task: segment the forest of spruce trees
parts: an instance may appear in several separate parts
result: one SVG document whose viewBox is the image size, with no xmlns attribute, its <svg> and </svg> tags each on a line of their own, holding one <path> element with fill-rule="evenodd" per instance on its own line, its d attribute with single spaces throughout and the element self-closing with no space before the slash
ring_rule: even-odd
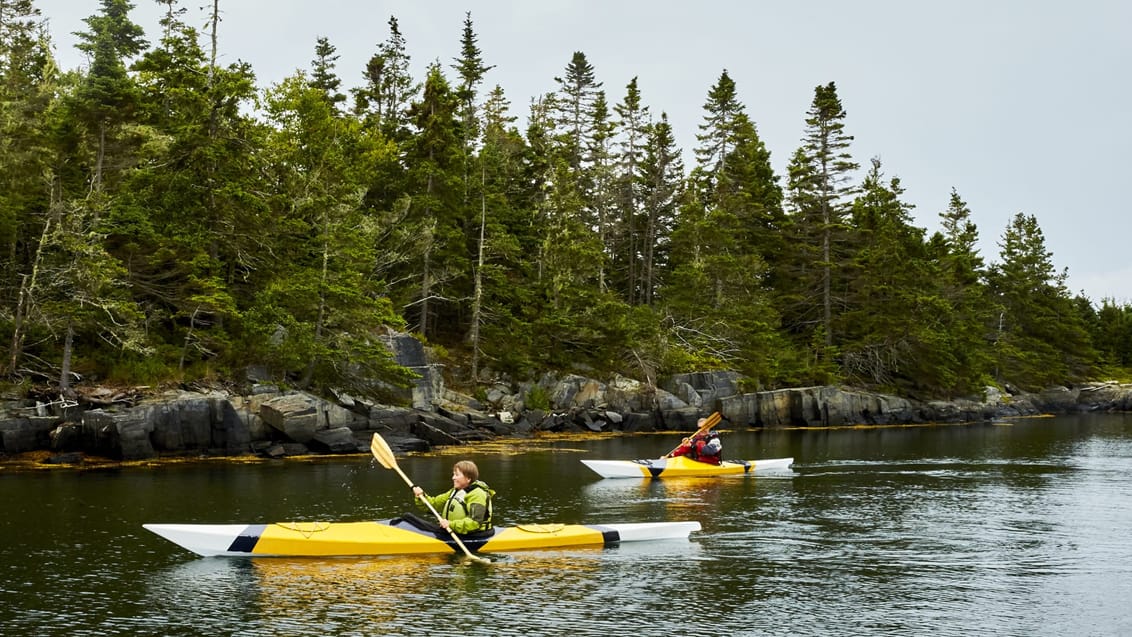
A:
<svg viewBox="0 0 1132 637">
<path fill-rule="evenodd" d="M 746 377 L 750 389 L 841 383 L 905 394 L 947 398 L 975 393 L 988 383 L 1029 388 L 1124 375 L 1132 356 L 1132 307 L 1072 295 L 1054 267 L 1037 218 L 1019 212 L 1002 231 L 993 260 L 977 254 L 978 230 L 960 193 L 954 190 L 935 234 L 914 226 L 899 178 L 888 175 L 879 160 L 856 159 L 836 83 L 816 86 L 810 108 L 797 116 L 803 136 L 780 175 L 726 70 L 706 94 L 691 167 L 665 114 L 635 81 L 607 93 L 583 51 L 573 53 L 550 94 L 517 97 L 530 107 L 520 115 L 489 71 L 508 60 L 483 60 L 471 14 L 452 28 L 461 55 L 415 78 L 410 72 L 410 48 L 394 16 L 364 69 L 337 69 L 335 45 L 323 37 L 312 43 L 310 68 L 263 88 L 248 63 L 217 65 L 219 0 L 210 3 L 210 27 L 188 26 L 180 0 L 164 0 L 159 33 L 147 33 L 130 19 L 130 1 L 103 0 L 77 36 L 88 64 L 76 69 L 58 68 L 43 17 L 33 0 L 0 0 L 0 321 L 3 375 L 12 386 L 43 387 L 66 394 L 77 380 L 138 385 L 233 378 L 254 363 L 294 387 L 368 392 L 378 382 L 405 382 L 379 338 L 390 330 L 410 331 L 432 347 L 459 384 L 493 372 L 524 380 L 558 369 L 655 381 L 674 372 L 734 368 Z M 360 78 L 356 89 L 344 86 L 342 77 Z"/>
</svg>

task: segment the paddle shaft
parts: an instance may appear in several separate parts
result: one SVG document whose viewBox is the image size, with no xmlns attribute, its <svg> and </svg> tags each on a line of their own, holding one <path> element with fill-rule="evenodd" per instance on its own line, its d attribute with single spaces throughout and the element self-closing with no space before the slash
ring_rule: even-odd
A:
<svg viewBox="0 0 1132 637">
<path fill-rule="evenodd" d="M 706 420 L 704 424 L 691 436 L 687 437 L 682 440 L 681 444 L 668 453 L 665 457 L 670 457 L 682 446 L 696 437 L 708 431 L 721 421 L 721 415 L 717 412 L 713 412 Z"/>
<path fill-rule="evenodd" d="M 439 521 L 444 519 L 440 514 L 431 503 L 431 502 L 426 495 L 422 493 L 419 498 L 427 507 Z M 408 485 L 412 488 L 414 485 L 411 481 L 397 465 L 394 467 Z M 449 527 L 448 531 L 453 534 L 454 539 L 463 547 L 463 545 L 459 539 Z M 464 550 L 467 551 L 466 547 Z"/>
</svg>

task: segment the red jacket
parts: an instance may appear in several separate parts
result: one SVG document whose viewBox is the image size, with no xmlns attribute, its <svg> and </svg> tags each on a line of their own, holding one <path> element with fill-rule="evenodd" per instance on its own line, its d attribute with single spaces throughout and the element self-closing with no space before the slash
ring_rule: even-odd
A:
<svg viewBox="0 0 1132 637">
<path fill-rule="evenodd" d="M 719 465 L 721 462 L 721 454 L 717 452 L 714 454 L 704 449 L 710 439 L 718 436 L 715 434 L 701 434 L 694 437 L 689 441 L 682 444 L 672 452 L 671 456 L 680 456 L 685 455 L 694 460 L 710 464 Z"/>
</svg>

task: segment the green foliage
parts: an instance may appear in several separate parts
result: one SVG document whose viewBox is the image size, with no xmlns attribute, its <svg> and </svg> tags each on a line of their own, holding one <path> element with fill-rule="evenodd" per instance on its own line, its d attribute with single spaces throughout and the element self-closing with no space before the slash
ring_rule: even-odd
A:
<svg viewBox="0 0 1132 637">
<path fill-rule="evenodd" d="M 853 205 L 851 246 L 847 251 L 850 256 L 845 272 L 847 280 L 845 309 L 836 317 L 834 323 L 842 353 L 842 365 L 851 381 L 858 384 L 892 388 L 903 377 L 917 378 L 932 373 L 932 365 L 939 362 L 933 347 L 932 323 L 952 310 L 934 295 L 938 273 L 934 263 L 927 258 L 922 230 L 911 225 L 909 206 L 900 200 L 903 191 L 896 177 L 886 183 L 880 170 L 880 160 L 875 160 Z M 896 307 L 905 308 L 902 312 L 888 311 Z"/>
<path fill-rule="evenodd" d="M 838 337 L 833 317 L 840 305 L 834 294 L 844 286 L 848 256 L 845 248 L 851 244 L 846 218 L 849 212 L 848 197 L 856 191 L 850 177 L 858 167 L 848 150 L 853 137 L 845 133 L 845 114 L 834 83 L 816 86 L 814 97 L 807 115 L 803 143 L 792 156 L 788 169 L 788 188 L 792 210 L 784 227 L 791 250 L 784 254 L 784 262 L 778 266 L 778 305 L 786 328 L 796 343 L 808 343 L 819 327 L 827 347 L 836 345 Z"/>
<path fill-rule="evenodd" d="M 1097 357 L 1086 330 L 1084 318 L 1065 287 L 1066 274 L 1056 272 L 1036 218 L 1019 213 L 1009 223 L 1001 241 L 1002 261 L 991 268 L 989 279 L 990 292 L 1000 309 L 1000 319 L 995 333 L 996 377 L 1029 389 L 1039 389 L 1052 384 L 1084 379 L 1096 372 L 1093 366 Z"/>
<path fill-rule="evenodd" d="M 159 386 L 172 380 L 183 381 L 189 378 L 179 371 L 176 364 L 178 352 L 172 347 L 163 347 L 147 356 L 140 356 L 127 352 L 113 359 L 112 363 L 101 373 L 107 383 L 114 385 L 140 385 Z"/>
<path fill-rule="evenodd" d="M 1125 377 L 1132 366 L 1132 309 L 1106 300 L 1099 308 L 1069 296 L 1033 217 L 1016 216 L 1003 236 L 999 264 L 984 266 L 971 213 L 955 191 L 934 236 L 913 225 L 899 180 L 882 176 L 878 161 L 859 184 L 836 85 L 816 86 L 799 149 L 789 159 L 784 185 L 726 70 L 708 92 L 692 170 L 687 175 L 665 113 L 654 120 L 636 78 L 614 104 L 584 53 L 575 51 L 552 93 L 533 100 L 527 129 L 520 133 L 501 87 L 479 94 L 488 70 L 467 16 L 452 79 L 434 62 L 420 84 L 411 76 L 407 44 L 394 17 L 355 90 L 343 88 L 330 40 L 318 39 L 310 68 L 261 91 L 248 64 L 215 67 L 198 31 L 169 10 L 156 46 L 149 47 L 124 0 L 104 0 L 79 37 L 90 67 L 60 74 L 28 2 L 0 0 L 7 9 L 0 25 L 0 303 L 7 376 L 67 377 L 66 366 L 113 382 L 143 384 L 222 377 L 249 364 L 268 364 L 277 379 L 301 387 L 378 395 L 412 380 L 383 346 L 385 334 L 411 326 L 436 357 L 525 379 L 568 368 L 650 379 L 695 370 L 737 369 L 751 388 L 850 382 L 928 396 L 966 396 L 990 382 L 1034 388 L 1106 374 Z M 549 408 L 549 397 L 536 386 L 527 406 Z M 341 107 L 347 91 L 355 98 L 351 113 Z"/>
<path fill-rule="evenodd" d="M 1086 299 L 1079 299 L 1078 306 L 1089 326 L 1093 342 L 1096 346 L 1102 362 L 1113 370 L 1132 370 L 1132 304 L 1119 304 L 1113 299 L 1104 299 L 1096 311 Z"/>
<path fill-rule="evenodd" d="M 525 401 L 525 405 L 527 409 L 549 410 L 551 406 L 549 394 L 546 389 L 537 384 L 532 386 L 526 395 Z"/>
</svg>

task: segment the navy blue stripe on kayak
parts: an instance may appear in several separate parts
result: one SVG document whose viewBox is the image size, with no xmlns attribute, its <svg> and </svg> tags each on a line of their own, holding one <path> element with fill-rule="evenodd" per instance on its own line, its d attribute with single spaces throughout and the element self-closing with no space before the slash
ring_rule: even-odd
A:
<svg viewBox="0 0 1132 637">
<path fill-rule="evenodd" d="M 599 525 L 591 525 L 589 528 L 593 529 L 602 533 L 604 546 L 620 543 L 620 538 L 619 533 L 616 529 Z"/>
<path fill-rule="evenodd" d="M 254 524 L 246 527 L 233 541 L 227 550 L 230 552 L 236 552 L 251 553 L 266 528 L 267 524 Z"/>
<path fill-rule="evenodd" d="M 662 459 L 658 460 L 638 460 L 637 462 L 645 466 L 653 478 L 657 478 L 665 469 L 667 464 L 666 459 Z"/>
</svg>

